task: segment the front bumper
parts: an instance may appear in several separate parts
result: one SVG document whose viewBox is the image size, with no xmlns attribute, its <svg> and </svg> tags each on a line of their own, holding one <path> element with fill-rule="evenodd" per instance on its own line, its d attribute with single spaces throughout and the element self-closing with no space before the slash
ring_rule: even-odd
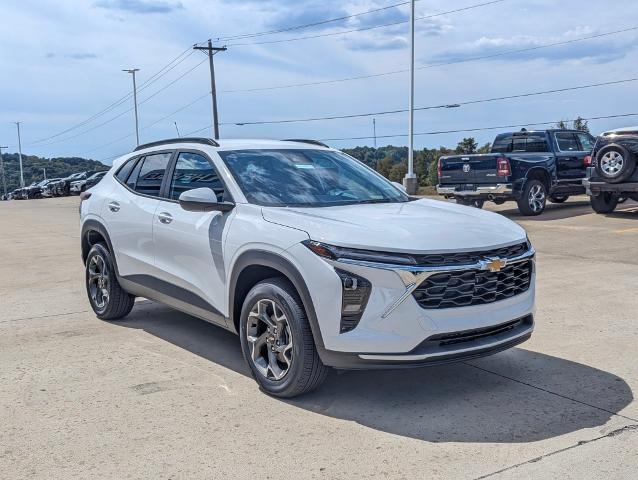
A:
<svg viewBox="0 0 638 480">
<path fill-rule="evenodd" d="M 298 265 L 313 266 L 311 273 L 305 277 L 316 315 L 321 337 L 317 343 L 323 364 L 342 369 L 365 368 L 391 368 L 417 366 L 454 362 L 495 353 L 523 342 L 531 336 L 534 328 L 533 316 L 535 305 L 535 274 L 532 268 L 529 288 L 524 292 L 506 299 L 478 305 L 437 309 L 422 308 L 412 294 L 418 286 L 419 275 L 429 275 L 447 272 L 456 268 L 463 269 L 481 268 L 475 265 L 452 267 L 408 267 L 402 269 L 393 264 L 383 266 L 361 262 L 328 261 L 321 259 L 302 245 L 290 249 Z M 367 306 L 357 327 L 346 333 L 340 333 L 341 305 L 342 287 L 340 279 L 335 272 L 335 267 L 352 273 L 371 281 L 372 289 Z M 533 262 L 534 252 L 531 248 L 520 260 Z M 461 341 L 449 341 L 460 335 L 465 336 Z M 511 328 L 500 329 L 504 325 L 510 324 Z"/>
<path fill-rule="evenodd" d="M 463 189 L 463 185 L 447 185 L 445 186 L 437 185 L 437 193 L 440 195 L 453 197 L 462 196 L 460 197 L 483 196 L 487 196 L 491 195 L 496 196 L 510 196 L 514 194 L 513 185 L 511 184 L 498 184 L 494 185 L 478 186 L 475 189 Z"/>
</svg>

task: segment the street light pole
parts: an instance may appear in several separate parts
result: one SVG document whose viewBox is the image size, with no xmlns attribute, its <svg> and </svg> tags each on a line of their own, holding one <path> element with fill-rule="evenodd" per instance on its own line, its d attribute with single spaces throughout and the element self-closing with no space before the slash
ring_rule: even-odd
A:
<svg viewBox="0 0 638 480">
<path fill-rule="evenodd" d="M 20 178 L 20 184 L 21 188 L 24 188 L 25 184 L 24 185 L 23 164 L 22 160 L 21 143 L 20 122 L 15 122 L 17 129 L 18 142 L 19 156 Z"/>
<path fill-rule="evenodd" d="M 373 118 L 373 129 L 374 145 L 375 150 L 377 147 L 376 127 L 376 120 L 377 119 Z"/>
<path fill-rule="evenodd" d="M 133 86 L 133 95 L 134 103 L 135 121 L 136 141 L 136 145 L 139 146 L 139 135 L 138 112 L 137 96 L 136 79 L 136 73 L 140 70 L 136 68 L 134 69 L 125 69 L 122 71 L 132 74 Z"/>
<path fill-rule="evenodd" d="M 409 132 L 408 171 L 404 179 L 403 183 L 406 189 L 409 194 L 416 194 L 417 188 L 417 180 L 414 171 L 414 117 L 415 63 L 415 0 L 411 0 L 410 27 L 410 81 L 409 104 Z"/>
<path fill-rule="evenodd" d="M 4 194 L 5 200 L 6 198 L 7 192 L 4 165 L 2 154 L 2 149 L 7 148 L 9 147 L 7 146 L 0 146 L 0 170 L 2 174 L 2 181 Z"/>
</svg>

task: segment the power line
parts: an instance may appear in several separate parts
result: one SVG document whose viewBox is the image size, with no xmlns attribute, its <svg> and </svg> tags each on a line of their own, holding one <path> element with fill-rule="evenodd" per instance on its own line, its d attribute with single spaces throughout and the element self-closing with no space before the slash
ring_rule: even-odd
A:
<svg viewBox="0 0 638 480">
<path fill-rule="evenodd" d="M 357 32 L 366 31 L 409 23 L 408 20 L 402 20 L 378 25 L 347 30 L 337 32 L 333 32 L 292 38 L 254 42 L 238 43 L 232 43 L 227 46 L 232 47 L 255 45 L 260 45 L 282 43 L 327 37 L 343 35 Z M 449 14 L 461 12 L 478 8 L 504 2 L 508 0 L 494 0 L 482 3 L 447 11 L 415 18 L 415 20 L 422 20 L 429 19 Z"/>
<path fill-rule="evenodd" d="M 121 112 L 115 116 L 99 124 L 68 137 L 51 141 L 44 145 L 37 145 L 40 146 L 46 146 L 71 140 L 79 137 L 104 126 L 112 122 L 126 114 L 134 110 L 133 106 Z M 155 92 L 139 102 L 138 105 L 141 105 L 147 102 L 177 82 L 208 60 L 205 58 L 194 66 Z"/>
<path fill-rule="evenodd" d="M 299 25 L 272 30 L 239 35 L 218 37 L 217 40 L 224 41 L 252 38 L 299 30 L 341 21 L 361 16 L 388 10 L 409 4 L 409 0 L 403 2 L 349 15 L 324 20 L 316 22 Z"/>
<path fill-rule="evenodd" d="M 605 82 L 549 90 L 483 99 L 429 106 L 414 108 L 420 111 L 425 110 L 445 108 L 455 108 L 461 106 L 513 99 L 579 90 L 597 87 L 620 84 L 638 81 L 638 78 L 627 79 Z M 353 114 L 291 119 L 253 121 L 231 122 L 221 123 L 221 125 L 235 125 L 239 126 L 252 125 L 299 123 L 329 120 L 349 119 L 354 118 L 406 113 L 408 109 L 398 109 L 376 112 L 372 112 Z"/>
<path fill-rule="evenodd" d="M 97 113 L 84 120 L 50 136 L 35 140 L 29 144 L 31 146 L 45 142 L 63 135 L 88 124 L 97 119 L 121 105 L 127 101 L 132 97 L 132 93 L 129 93 L 115 101 Z M 141 91 L 153 84 L 172 70 L 193 54 L 189 47 L 163 67 L 139 86 L 138 91 Z"/>
<path fill-rule="evenodd" d="M 520 128 L 532 126 L 540 126 L 556 124 L 561 120 L 554 120 L 555 121 L 526 123 L 520 124 L 470 128 L 463 129 L 447 130 L 414 133 L 415 136 L 437 135 L 455 133 L 468 133 L 472 132 L 496 130 L 510 128 Z M 621 114 L 580 118 L 583 120 L 590 121 L 638 116 L 638 113 Z M 335 141 L 364 140 L 374 138 L 370 136 L 361 136 L 359 137 L 353 137 L 331 138 L 320 139 L 320 141 Z M 392 134 L 388 135 L 377 135 L 377 138 L 392 138 L 407 137 L 407 134 Z M 578 119 L 562 120 L 566 122 L 572 122 Z"/>
<path fill-rule="evenodd" d="M 575 43 L 638 30 L 638 26 L 634 26 L 623 29 L 607 32 L 564 41 L 556 42 L 518 49 L 503 51 L 492 54 L 466 58 L 431 64 L 422 65 L 416 68 L 419 70 L 489 59 L 515 54 L 524 53 L 552 47 L 566 45 Z M 258 87 L 243 89 L 222 90 L 221 93 L 246 93 L 291 88 L 323 85 L 365 79 L 398 74 L 409 72 L 409 68 L 391 71 L 381 72 L 375 74 L 361 75 L 329 80 L 280 85 L 276 86 Z"/>
</svg>

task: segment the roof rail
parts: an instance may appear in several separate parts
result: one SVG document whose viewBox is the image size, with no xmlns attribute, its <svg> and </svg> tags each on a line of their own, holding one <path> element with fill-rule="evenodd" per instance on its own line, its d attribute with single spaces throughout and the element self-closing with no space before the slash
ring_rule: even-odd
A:
<svg viewBox="0 0 638 480">
<path fill-rule="evenodd" d="M 284 141 L 300 143 L 304 143 L 309 144 L 330 148 L 329 146 L 317 140 L 305 139 L 286 139 L 282 141 Z"/>
<path fill-rule="evenodd" d="M 196 143 L 219 147 L 219 143 L 214 140 L 209 138 L 199 137 L 183 137 L 179 138 L 167 139 L 148 143 L 137 146 L 134 151 L 138 151 L 144 149 L 157 146 L 179 143 Z"/>
</svg>

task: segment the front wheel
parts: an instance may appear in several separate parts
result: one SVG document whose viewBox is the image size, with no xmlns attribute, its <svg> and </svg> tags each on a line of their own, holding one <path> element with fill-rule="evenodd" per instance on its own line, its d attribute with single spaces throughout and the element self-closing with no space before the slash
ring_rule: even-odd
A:
<svg viewBox="0 0 638 480">
<path fill-rule="evenodd" d="M 547 191 L 545 186 L 541 181 L 533 179 L 527 182 L 524 188 L 520 199 L 517 201 L 519 210 L 524 216 L 536 216 L 541 214 L 545 210 L 547 198 Z"/>
<path fill-rule="evenodd" d="M 290 398 L 312 391 L 321 385 L 327 375 L 328 367 L 324 366 L 317 352 L 312 333 L 302 302 L 292 284 L 283 278 L 271 278 L 261 282 L 251 289 L 243 303 L 240 320 L 240 337 L 243 355 L 251 370 L 253 376 L 264 392 L 277 397 Z"/>
<path fill-rule="evenodd" d="M 605 214 L 610 213 L 614 211 L 619 202 L 619 197 L 616 196 L 609 192 L 604 192 L 597 195 L 592 195 L 590 198 L 591 205 L 594 211 L 599 214 Z"/>
</svg>

